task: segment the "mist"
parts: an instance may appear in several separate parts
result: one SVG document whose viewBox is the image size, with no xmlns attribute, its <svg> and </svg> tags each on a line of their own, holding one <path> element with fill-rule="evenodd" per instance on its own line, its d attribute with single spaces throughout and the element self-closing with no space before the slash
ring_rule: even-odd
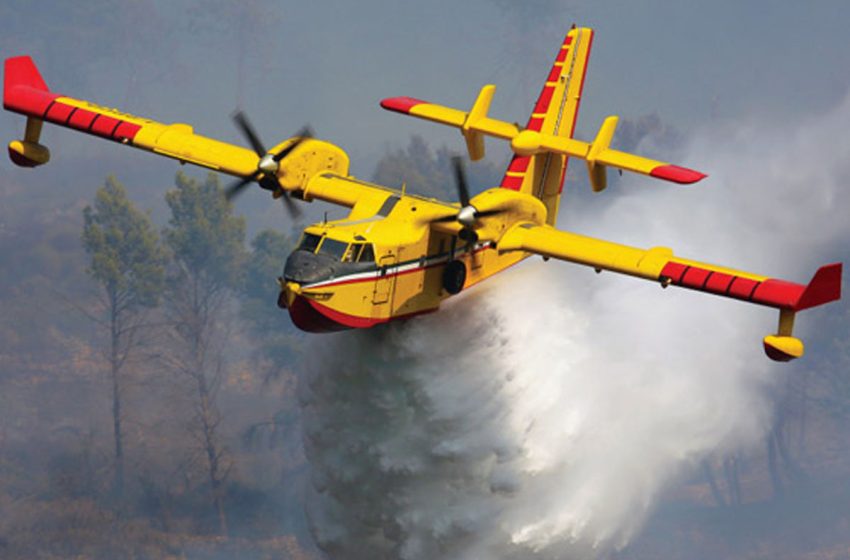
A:
<svg viewBox="0 0 850 560">
<path fill-rule="evenodd" d="M 402 324 L 313 341 L 308 374 L 301 384 L 306 446 L 316 492 L 311 517 L 318 544 L 336 558 L 597 558 L 629 546 L 657 506 L 662 495 L 713 457 L 756 451 L 771 428 L 779 395 L 799 367 L 771 363 L 763 356 L 760 338 L 776 329 L 777 312 L 650 283 L 536 258 L 447 303 L 439 313 Z M 845 256 L 850 226 L 840 210 L 850 207 L 845 185 L 850 177 L 845 130 L 850 126 L 850 97 L 829 112 L 793 122 L 717 122 L 694 133 L 680 149 L 676 160 L 711 173 L 703 184 L 685 188 L 626 178 L 617 183 L 604 213 L 589 215 L 571 207 L 559 227 L 638 245 L 670 244 L 679 255 L 805 282 L 818 265 Z M 802 314 L 797 331 L 806 340 L 821 311 Z M 639 154 L 655 150 L 650 136 L 638 148 Z"/>
</svg>

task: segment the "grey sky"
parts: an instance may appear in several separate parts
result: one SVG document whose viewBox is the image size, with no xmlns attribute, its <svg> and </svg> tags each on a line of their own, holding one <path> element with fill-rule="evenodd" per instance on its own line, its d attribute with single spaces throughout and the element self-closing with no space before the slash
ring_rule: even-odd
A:
<svg viewBox="0 0 850 560">
<path fill-rule="evenodd" d="M 809 3 L 724 1 L 718 2 L 517 2 L 489 0 L 416 2 L 317 0 L 306 2 L 175 2 L 142 0 L 133 2 L 7 2 L 0 10 L 0 48 L 4 57 L 24 53 L 33 55 L 52 89 L 167 122 L 178 121 L 192 123 L 199 133 L 239 142 L 228 116 L 241 99 L 269 143 L 284 138 L 308 120 L 322 137 L 338 143 L 352 155 L 354 173 L 368 177 L 379 154 L 417 132 L 434 142 L 461 144 L 455 132 L 383 112 L 376 103 L 385 96 L 409 95 L 462 107 L 470 105 L 480 85 L 491 82 L 498 86 L 493 112 L 506 119 L 523 121 L 560 39 L 573 20 L 597 29 L 578 131 L 590 136 L 607 113 L 634 116 L 654 112 L 681 129 L 698 126 L 713 114 L 729 119 L 757 111 L 782 119 L 824 110 L 843 96 L 850 82 L 850 53 L 844 25 L 850 20 L 850 4 L 838 1 Z M 117 162 L 130 173 L 162 169 L 169 181 L 174 164 L 54 128 L 45 134 L 57 168 L 80 156 L 91 160 L 93 178 L 115 170 Z M 3 113 L 0 124 L 6 138 L 16 138 L 23 125 L 21 118 Z M 43 171 L 21 172 L 2 166 L 17 182 Z"/>
</svg>

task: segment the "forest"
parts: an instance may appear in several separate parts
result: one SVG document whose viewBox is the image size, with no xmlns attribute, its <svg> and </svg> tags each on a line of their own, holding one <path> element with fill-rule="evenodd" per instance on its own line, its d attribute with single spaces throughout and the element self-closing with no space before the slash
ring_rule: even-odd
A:
<svg viewBox="0 0 850 560">
<path fill-rule="evenodd" d="M 104 558 L 323 558 L 326 554 L 315 544 L 307 505 L 314 482 L 302 438 L 298 382 L 305 353 L 317 348 L 275 304 L 283 262 L 298 240 L 297 224 L 281 220 L 281 227 L 250 233 L 245 220 L 221 194 L 227 178 L 180 171 L 172 183 L 153 190 L 163 194 L 168 215 L 158 220 L 121 181 L 120 174 L 106 176 L 92 198 L 93 186 L 65 193 L 62 205 L 47 205 L 18 185 L 0 185 L 0 308 L 0 559 Z M 705 459 L 686 480 L 671 486 L 641 535 L 611 558 L 847 558 L 850 523 L 850 460 L 847 435 L 850 424 L 850 313 L 843 303 L 817 312 L 818 331 L 809 334 L 807 358 L 771 397 L 776 404 L 772 427 L 760 449 Z M 440 198 L 454 198 L 449 151 L 413 137 L 408 146 L 389 150 L 379 161 L 371 180 Z M 661 143 L 676 143 L 676 134 L 652 116 L 622 123 L 620 147 L 628 150 L 649 135 Z M 499 182 L 501 165 L 477 164 L 469 169 L 471 183 L 479 190 Z M 583 193 L 581 170 L 571 170 L 566 189 Z"/>
</svg>

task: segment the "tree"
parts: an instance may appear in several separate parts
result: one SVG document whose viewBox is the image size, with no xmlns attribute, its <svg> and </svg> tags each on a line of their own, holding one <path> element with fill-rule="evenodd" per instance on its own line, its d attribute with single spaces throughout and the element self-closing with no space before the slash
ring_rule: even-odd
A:
<svg viewBox="0 0 850 560">
<path fill-rule="evenodd" d="M 377 164 L 373 176 L 373 181 L 380 184 L 399 188 L 403 183 L 410 192 L 446 200 L 456 200 L 458 196 L 451 161 L 453 154 L 447 147 L 441 147 L 434 154 L 421 136 L 413 135 L 406 150 L 398 150 L 385 154 Z M 502 175 L 495 164 L 484 161 L 467 166 L 468 181 L 473 194 L 479 190 L 498 186 Z"/>
<path fill-rule="evenodd" d="M 217 396 L 224 373 L 223 352 L 232 291 L 238 286 L 245 258 L 244 249 L 245 223 L 243 218 L 233 216 L 232 206 L 224 197 L 216 175 L 210 174 L 203 184 L 179 172 L 176 179 L 176 188 L 166 194 L 166 200 L 172 215 L 164 236 L 173 256 L 167 285 L 167 313 L 174 326 L 177 345 L 172 366 L 181 377 L 189 381 L 194 397 L 194 411 L 191 428 L 205 457 L 213 504 L 217 514 L 221 535 L 227 536 L 227 522 L 224 503 L 224 485 L 232 465 L 222 444 L 219 430 L 221 419 L 217 404 Z"/>
<path fill-rule="evenodd" d="M 252 250 L 245 269 L 246 273 L 242 287 L 242 298 L 241 314 L 247 322 L 252 339 L 257 346 L 259 356 L 266 367 L 266 379 L 279 377 L 282 368 L 292 365 L 297 354 L 297 345 L 301 338 L 292 324 L 288 313 L 277 307 L 276 302 L 280 291 L 276 279 L 282 275 L 285 260 L 294 247 L 292 239 L 286 235 L 272 230 L 263 230 L 251 242 Z"/>
<path fill-rule="evenodd" d="M 158 235 L 152 226 L 148 215 L 136 209 L 127 197 L 125 188 L 111 175 L 97 192 L 93 209 L 90 205 L 84 209 L 83 244 L 92 261 L 87 271 L 101 285 L 106 319 L 97 321 L 109 329 L 108 363 L 112 388 L 112 410 L 115 460 L 114 489 L 119 496 L 123 493 L 124 475 L 124 447 L 122 427 L 122 371 L 128 359 L 140 343 L 140 331 L 144 326 L 144 311 L 157 305 L 164 281 L 164 255 Z"/>
</svg>

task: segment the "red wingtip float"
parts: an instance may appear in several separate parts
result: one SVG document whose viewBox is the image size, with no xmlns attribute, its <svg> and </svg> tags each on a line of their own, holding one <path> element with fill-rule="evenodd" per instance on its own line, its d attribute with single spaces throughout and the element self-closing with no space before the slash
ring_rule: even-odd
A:
<svg viewBox="0 0 850 560">
<path fill-rule="evenodd" d="M 593 37 L 592 29 L 573 27 L 560 46 L 524 127 L 488 116 L 496 86 L 484 86 L 468 112 L 409 97 L 394 97 L 381 100 L 382 108 L 460 129 L 471 160 L 485 157 L 485 136 L 508 141 L 514 154 L 500 185 L 471 198 L 460 161 L 455 162 L 459 205 L 364 182 L 348 175 L 349 156 L 336 145 L 310 138 L 309 128 L 267 150 L 243 114 L 237 113 L 233 118 L 252 146 L 252 150 L 199 135 L 188 124 L 164 124 L 50 92 L 30 57 L 9 58 L 5 65 L 4 108 L 27 116 L 24 138 L 9 143 L 9 155 L 15 164 L 33 168 L 49 161 L 49 151 L 38 142 L 44 121 L 238 177 L 226 193 L 231 198 L 254 182 L 293 207 L 291 197 L 302 201 L 322 200 L 352 209 L 346 218 L 307 226 L 298 248 L 288 258 L 281 278 L 278 305 L 288 310 L 295 324 L 306 331 L 321 332 L 370 326 L 437 310 L 442 301 L 534 254 L 655 281 L 663 287 L 673 285 L 779 309 L 778 332 L 764 338 L 764 350 L 772 360 L 786 361 L 803 356 L 803 343 L 792 334 L 796 312 L 840 299 L 841 263 L 821 267 L 808 286 L 677 257 L 667 247 L 639 249 L 556 229 L 555 225 L 568 158 L 584 159 L 593 191 L 605 191 L 609 166 L 686 186 L 707 177 L 704 173 L 610 148 L 619 117 L 606 117 L 592 143 L 573 138 Z"/>
</svg>

